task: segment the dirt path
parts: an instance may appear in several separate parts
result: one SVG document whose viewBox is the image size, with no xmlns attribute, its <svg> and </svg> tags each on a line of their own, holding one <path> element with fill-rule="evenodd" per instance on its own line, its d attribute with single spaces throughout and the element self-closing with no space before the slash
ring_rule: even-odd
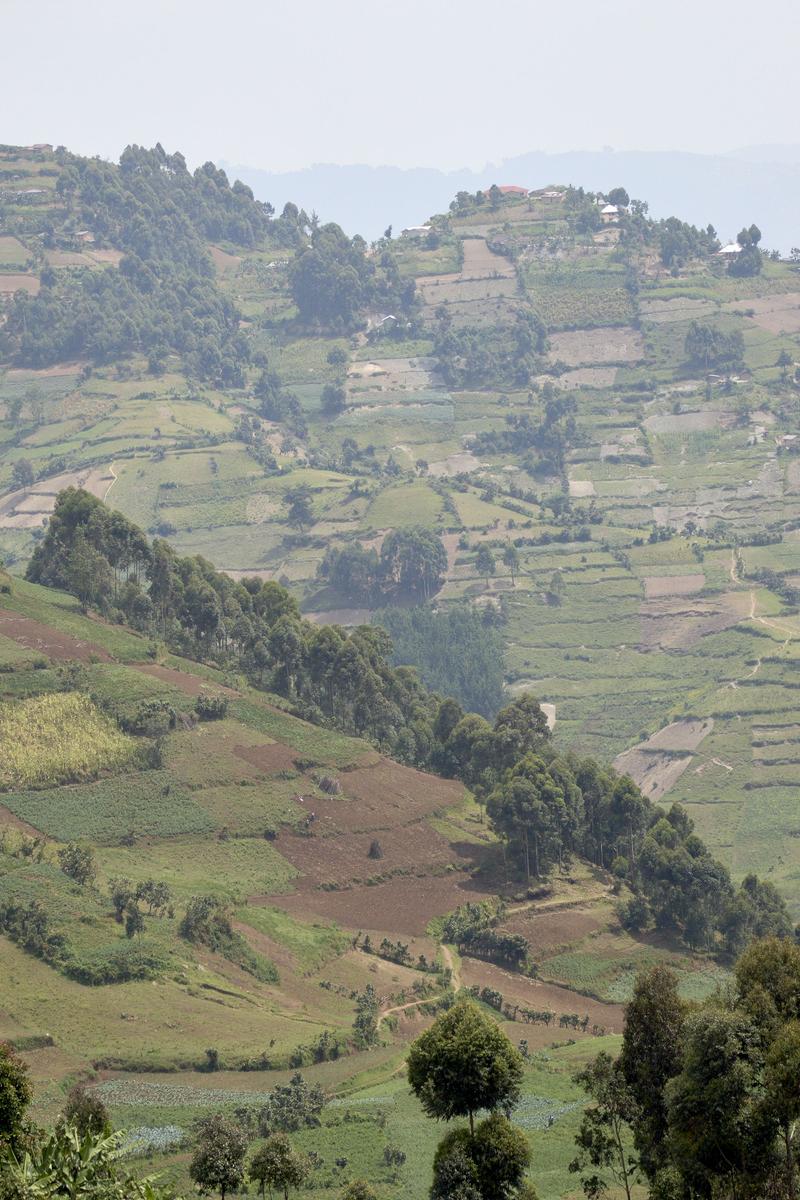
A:
<svg viewBox="0 0 800 1200">
<path fill-rule="evenodd" d="M 756 604 L 757 604 L 755 592 L 751 589 L 750 596 L 751 607 L 750 609 L 749 618 L 762 625 L 773 628 L 784 634 L 786 637 L 785 645 L 795 637 L 795 631 L 777 621 L 756 615 Z"/>
<path fill-rule="evenodd" d="M 755 590 L 749 591 L 750 608 L 746 618 L 766 627 L 775 629 L 785 637 L 781 647 L 781 651 L 786 651 L 790 643 L 797 636 L 795 631 L 777 621 L 758 615 L 756 611 L 757 601 Z M 747 674 L 729 681 L 721 686 L 734 690 L 738 690 L 740 682 L 754 678 L 762 666 L 762 656 L 756 658 L 755 664 Z M 732 550 L 732 559 L 730 569 L 730 576 L 733 583 L 740 582 L 736 569 L 735 554 Z"/>
<path fill-rule="evenodd" d="M 109 473 L 112 478 L 106 491 L 102 498 L 103 502 L 106 502 L 112 488 L 117 481 L 118 477 L 115 473 L 113 463 L 109 464 Z"/>
<path fill-rule="evenodd" d="M 454 958 L 450 947 L 443 943 L 441 946 L 442 955 L 445 967 L 449 969 L 451 974 L 451 985 L 454 991 L 459 991 L 461 984 L 460 969 Z"/>
<path fill-rule="evenodd" d="M 445 996 L 445 992 L 391 1007 L 380 1014 L 377 1021 L 377 1027 L 380 1027 L 385 1018 L 393 1014 L 411 1009 L 427 1003 L 433 1003 Z M 451 974 L 451 989 L 456 992 L 462 987 L 460 972 L 449 946 L 442 944 L 441 949 L 445 967 L 449 969 Z"/>
<path fill-rule="evenodd" d="M 738 583 L 739 579 L 737 571 L 737 564 L 735 548 L 731 548 L 731 561 L 729 569 L 729 573 L 731 581 L 734 585 Z"/>
<path fill-rule="evenodd" d="M 379 1029 L 385 1018 L 395 1013 L 405 1011 L 426 1003 L 434 1003 L 443 997 L 444 993 L 439 994 L 396 1006 L 391 1007 L 380 1014 L 377 1020 L 377 1028 Z"/>
</svg>

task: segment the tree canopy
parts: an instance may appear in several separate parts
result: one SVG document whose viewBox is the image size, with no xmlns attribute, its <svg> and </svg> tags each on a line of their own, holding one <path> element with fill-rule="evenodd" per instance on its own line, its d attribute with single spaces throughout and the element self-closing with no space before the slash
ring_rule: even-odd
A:
<svg viewBox="0 0 800 1200">
<path fill-rule="evenodd" d="M 450 1120 L 459 1116 L 467 1116 L 473 1129 L 475 1114 L 481 1110 L 510 1112 L 519 1098 L 523 1069 L 522 1059 L 501 1029 L 472 1002 L 460 1000 L 448 1011 L 438 1017 L 433 1026 L 416 1040 L 408 1053 L 408 1080 L 427 1114 L 437 1119 Z"/>
</svg>

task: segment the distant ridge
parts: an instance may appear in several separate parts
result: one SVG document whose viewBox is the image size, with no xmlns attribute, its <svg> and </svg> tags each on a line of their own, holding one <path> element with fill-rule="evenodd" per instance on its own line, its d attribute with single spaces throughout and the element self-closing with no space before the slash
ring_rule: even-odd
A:
<svg viewBox="0 0 800 1200">
<path fill-rule="evenodd" d="M 499 184 L 522 184 L 534 189 L 554 182 L 583 184 L 586 188 L 605 190 L 622 183 L 632 195 L 648 198 L 652 215 L 659 217 L 675 214 L 703 226 L 711 221 L 724 239 L 732 238 L 743 225 L 758 220 L 766 246 L 786 253 L 800 242 L 800 147 L 759 146 L 716 156 L 674 152 L 577 151 L 563 154 L 531 152 L 476 171 L 467 169 L 449 172 L 426 168 L 403 169 L 387 166 L 317 164 L 303 170 L 279 173 L 246 166 L 224 164 L 231 174 L 250 184 L 257 196 L 280 207 L 289 199 L 340 223 L 346 231 L 375 239 L 391 223 L 395 232 L 447 207 L 456 192 Z"/>
</svg>

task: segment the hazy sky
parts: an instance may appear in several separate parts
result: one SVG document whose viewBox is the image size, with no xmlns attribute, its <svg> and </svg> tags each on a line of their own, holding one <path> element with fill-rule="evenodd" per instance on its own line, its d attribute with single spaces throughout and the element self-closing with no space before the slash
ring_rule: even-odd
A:
<svg viewBox="0 0 800 1200">
<path fill-rule="evenodd" d="M 209 157 L 281 170 L 322 162 L 474 167 L 533 149 L 677 149 L 715 153 L 750 144 L 799 141 L 796 59 L 800 19 L 798 0 L 568 0 L 222 0 L 0 0 L 0 77 L 2 89 L 1 142 L 47 141 L 115 159 L 126 143 L 161 144 L 184 152 L 192 165 Z"/>
</svg>

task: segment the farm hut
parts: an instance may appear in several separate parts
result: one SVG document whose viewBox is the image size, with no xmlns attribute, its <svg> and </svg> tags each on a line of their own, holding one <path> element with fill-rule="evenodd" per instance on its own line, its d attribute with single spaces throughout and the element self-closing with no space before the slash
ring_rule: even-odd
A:
<svg viewBox="0 0 800 1200">
<path fill-rule="evenodd" d="M 734 260 L 738 254 L 742 252 L 742 246 L 735 241 L 724 246 L 718 251 L 716 256 L 727 262 Z"/>
<path fill-rule="evenodd" d="M 499 185 L 498 189 L 502 195 L 527 197 L 529 193 L 527 188 L 517 185 Z"/>
<path fill-rule="evenodd" d="M 602 223 L 606 225 L 616 223 L 620 215 L 620 209 L 618 205 L 606 204 L 601 210 L 600 214 Z"/>
<path fill-rule="evenodd" d="M 779 436 L 775 440 L 777 446 L 782 449 L 796 449 L 800 440 L 797 434 L 784 434 Z"/>
<path fill-rule="evenodd" d="M 401 236 L 408 238 L 421 238 L 425 237 L 431 232 L 431 225 L 418 225 L 407 227 L 401 230 Z"/>
</svg>

